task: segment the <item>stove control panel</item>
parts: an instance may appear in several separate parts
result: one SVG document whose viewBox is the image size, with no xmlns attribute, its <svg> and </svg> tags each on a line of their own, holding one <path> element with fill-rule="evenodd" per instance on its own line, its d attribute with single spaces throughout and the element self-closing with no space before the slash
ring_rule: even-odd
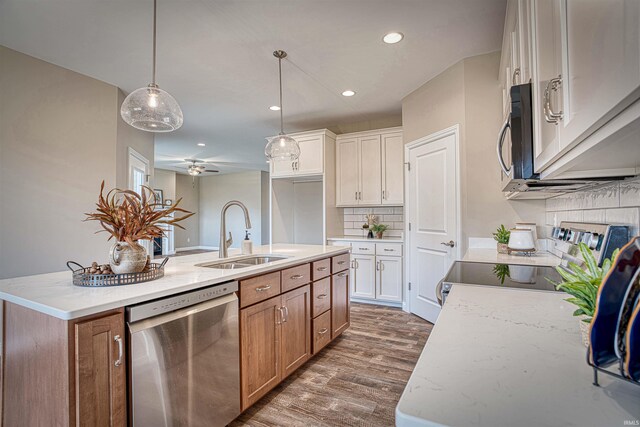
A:
<svg viewBox="0 0 640 427">
<path fill-rule="evenodd" d="M 593 223 L 566 222 L 562 221 L 559 227 L 553 227 L 551 237 L 555 245 L 554 252 L 563 259 L 563 264 L 568 264 L 568 262 L 574 262 L 580 265 L 583 261 L 579 249 L 579 244 L 584 243 L 591 249 L 600 265 L 604 259 L 609 258 L 615 249 L 624 246 L 629 240 L 629 230 L 627 226 Z"/>
</svg>

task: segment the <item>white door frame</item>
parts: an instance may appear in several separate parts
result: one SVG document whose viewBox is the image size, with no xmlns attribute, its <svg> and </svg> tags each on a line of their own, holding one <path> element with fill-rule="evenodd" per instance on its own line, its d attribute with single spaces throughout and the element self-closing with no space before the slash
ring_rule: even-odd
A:
<svg viewBox="0 0 640 427">
<path fill-rule="evenodd" d="M 428 144 L 448 136 L 453 136 L 455 140 L 456 190 L 456 226 L 457 230 L 456 237 L 456 246 L 454 254 L 456 259 L 460 259 L 462 230 L 461 215 L 461 181 L 460 152 L 459 123 L 450 127 L 410 142 L 405 145 L 405 153 L 404 157 L 409 170 L 404 175 L 405 223 L 405 228 L 404 233 L 406 237 L 406 253 L 404 257 L 405 266 L 404 291 L 406 296 L 403 305 L 403 310 L 407 312 L 411 312 L 411 294 L 412 290 L 409 290 L 411 250 L 411 234 L 409 230 L 409 214 L 411 211 L 413 202 L 409 196 L 410 166 L 409 162 L 410 156 L 410 151 L 423 145 Z"/>
<path fill-rule="evenodd" d="M 144 156 L 131 147 L 128 147 L 127 166 L 127 188 L 132 189 L 131 163 L 131 159 L 134 158 L 144 164 L 146 172 L 145 175 L 145 185 L 151 186 L 150 180 L 151 172 L 150 161 Z M 141 244 L 146 248 L 151 260 L 154 259 L 153 248 L 153 241 L 142 241 Z"/>
</svg>

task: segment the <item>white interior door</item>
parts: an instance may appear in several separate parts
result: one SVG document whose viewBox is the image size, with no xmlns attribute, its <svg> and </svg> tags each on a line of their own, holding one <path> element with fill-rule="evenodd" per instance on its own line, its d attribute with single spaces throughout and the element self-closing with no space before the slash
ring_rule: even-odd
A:
<svg viewBox="0 0 640 427">
<path fill-rule="evenodd" d="M 407 177 L 408 236 L 410 299 L 410 311 L 434 324 L 441 310 L 435 292 L 438 283 L 445 275 L 457 255 L 459 224 L 458 149 L 458 125 L 409 144 L 407 148 L 410 165 Z"/>
<path fill-rule="evenodd" d="M 129 147 L 128 166 L 128 188 L 136 193 L 141 194 L 142 190 L 142 186 L 148 186 L 149 182 L 150 168 L 148 159 L 147 159 L 139 153 Z M 147 249 L 147 253 L 153 258 L 152 242 L 147 240 L 143 241 L 138 242 Z"/>
</svg>

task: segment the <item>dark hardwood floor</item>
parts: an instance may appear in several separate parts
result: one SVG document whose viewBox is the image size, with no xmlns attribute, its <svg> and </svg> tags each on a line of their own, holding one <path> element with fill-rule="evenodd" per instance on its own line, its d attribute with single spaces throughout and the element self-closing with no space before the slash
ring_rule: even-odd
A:
<svg viewBox="0 0 640 427">
<path fill-rule="evenodd" d="M 433 325 L 415 316 L 398 309 L 380 306 L 354 303 L 351 307 L 351 326 L 338 338 L 233 422 L 229 426 L 393 426 L 395 408 L 428 337 Z"/>
</svg>

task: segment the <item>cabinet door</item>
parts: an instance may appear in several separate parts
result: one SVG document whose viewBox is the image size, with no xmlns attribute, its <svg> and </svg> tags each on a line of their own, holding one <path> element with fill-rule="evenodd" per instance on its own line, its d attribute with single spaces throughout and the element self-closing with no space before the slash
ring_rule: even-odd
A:
<svg viewBox="0 0 640 427">
<path fill-rule="evenodd" d="M 283 379 L 308 360 L 311 354 L 311 289 L 309 284 L 305 286 L 286 293 L 282 295 L 282 305 L 284 312 L 284 320 L 281 327 L 282 377 Z"/>
<path fill-rule="evenodd" d="M 350 304 L 348 271 L 345 271 L 332 276 L 332 306 L 331 310 L 332 322 L 332 339 L 336 337 L 349 327 L 350 321 Z"/>
<path fill-rule="evenodd" d="M 284 161 L 271 161 L 271 177 L 288 177 L 294 175 L 295 165 L 295 161 L 286 160 Z"/>
<path fill-rule="evenodd" d="M 379 256 L 377 258 L 378 279 L 377 284 L 376 295 L 377 299 L 381 300 L 398 302 L 402 301 L 402 264 L 403 257 Z"/>
<path fill-rule="evenodd" d="M 382 200 L 382 178 L 381 167 L 382 163 L 381 148 L 381 135 L 359 138 L 359 171 L 360 169 L 358 205 L 380 205 Z"/>
<path fill-rule="evenodd" d="M 383 191 L 382 196 L 382 205 L 403 205 L 404 197 L 404 147 L 402 133 L 395 133 L 382 136 L 382 150 L 383 154 L 382 161 L 382 178 L 383 182 L 382 187 Z"/>
<path fill-rule="evenodd" d="M 358 142 L 356 138 L 351 139 L 337 140 L 336 145 L 336 205 L 341 206 L 355 206 L 358 202 L 357 197 L 359 189 L 358 151 Z"/>
<path fill-rule="evenodd" d="M 518 80 L 517 84 L 523 84 L 529 82 L 531 79 L 531 62 L 530 55 L 531 49 L 530 42 L 531 38 L 530 23 L 530 0 L 518 0 L 518 6 L 517 33 L 518 33 L 517 37 L 519 45 L 519 66 L 520 70 L 518 74 Z"/>
<path fill-rule="evenodd" d="M 535 170 L 539 172 L 548 166 L 556 157 L 560 151 L 558 127 L 554 119 L 545 116 L 545 91 L 548 91 L 549 100 L 552 110 L 557 113 L 563 109 L 561 87 L 556 85 L 554 90 L 553 79 L 561 77 L 562 69 L 562 33 L 560 0 L 531 0 L 532 57 L 532 83 L 534 130 L 533 134 L 534 140 Z"/>
<path fill-rule="evenodd" d="M 313 175 L 322 174 L 324 171 L 324 146 L 323 144 L 324 138 L 321 134 L 316 136 L 295 138 L 300 147 L 300 154 L 299 158 L 294 165 L 295 169 L 294 173 L 297 175 Z"/>
<path fill-rule="evenodd" d="M 566 28 L 564 56 L 564 69 L 562 81 L 564 98 L 562 119 L 559 125 L 560 133 L 560 149 L 563 150 L 573 146 L 637 99 L 640 94 L 640 2 L 636 0 L 566 0 L 561 2 L 566 16 L 562 16 Z"/>
<path fill-rule="evenodd" d="M 126 375 L 126 365 L 124 327 L 124 317 L 122 312 L 112 315 L 76 324 L 75 329 L 75 341 L 76 409 L 78 425 L 127 426 L 126 407 L 127 384 Z"/>
<path fill-rule="evenodd" d="M 278 296 L 244 309 L 240 310 L 241 362 L 241 378 L 242 410 L 246 409 L 258 400 L 281 381 L 281 350 L 280 346 L 281 334 L 281 323 L 283 316 L 281 305 L 282 298 Z"/>
<path fill-rule="evenodd" d="M 353 268 L 352 269 L 353 273 L 351 293 L 353 297 L 375 299 L 375 255 L 352 255 L 353 263 L 352 262 Z"/>
</svg>

